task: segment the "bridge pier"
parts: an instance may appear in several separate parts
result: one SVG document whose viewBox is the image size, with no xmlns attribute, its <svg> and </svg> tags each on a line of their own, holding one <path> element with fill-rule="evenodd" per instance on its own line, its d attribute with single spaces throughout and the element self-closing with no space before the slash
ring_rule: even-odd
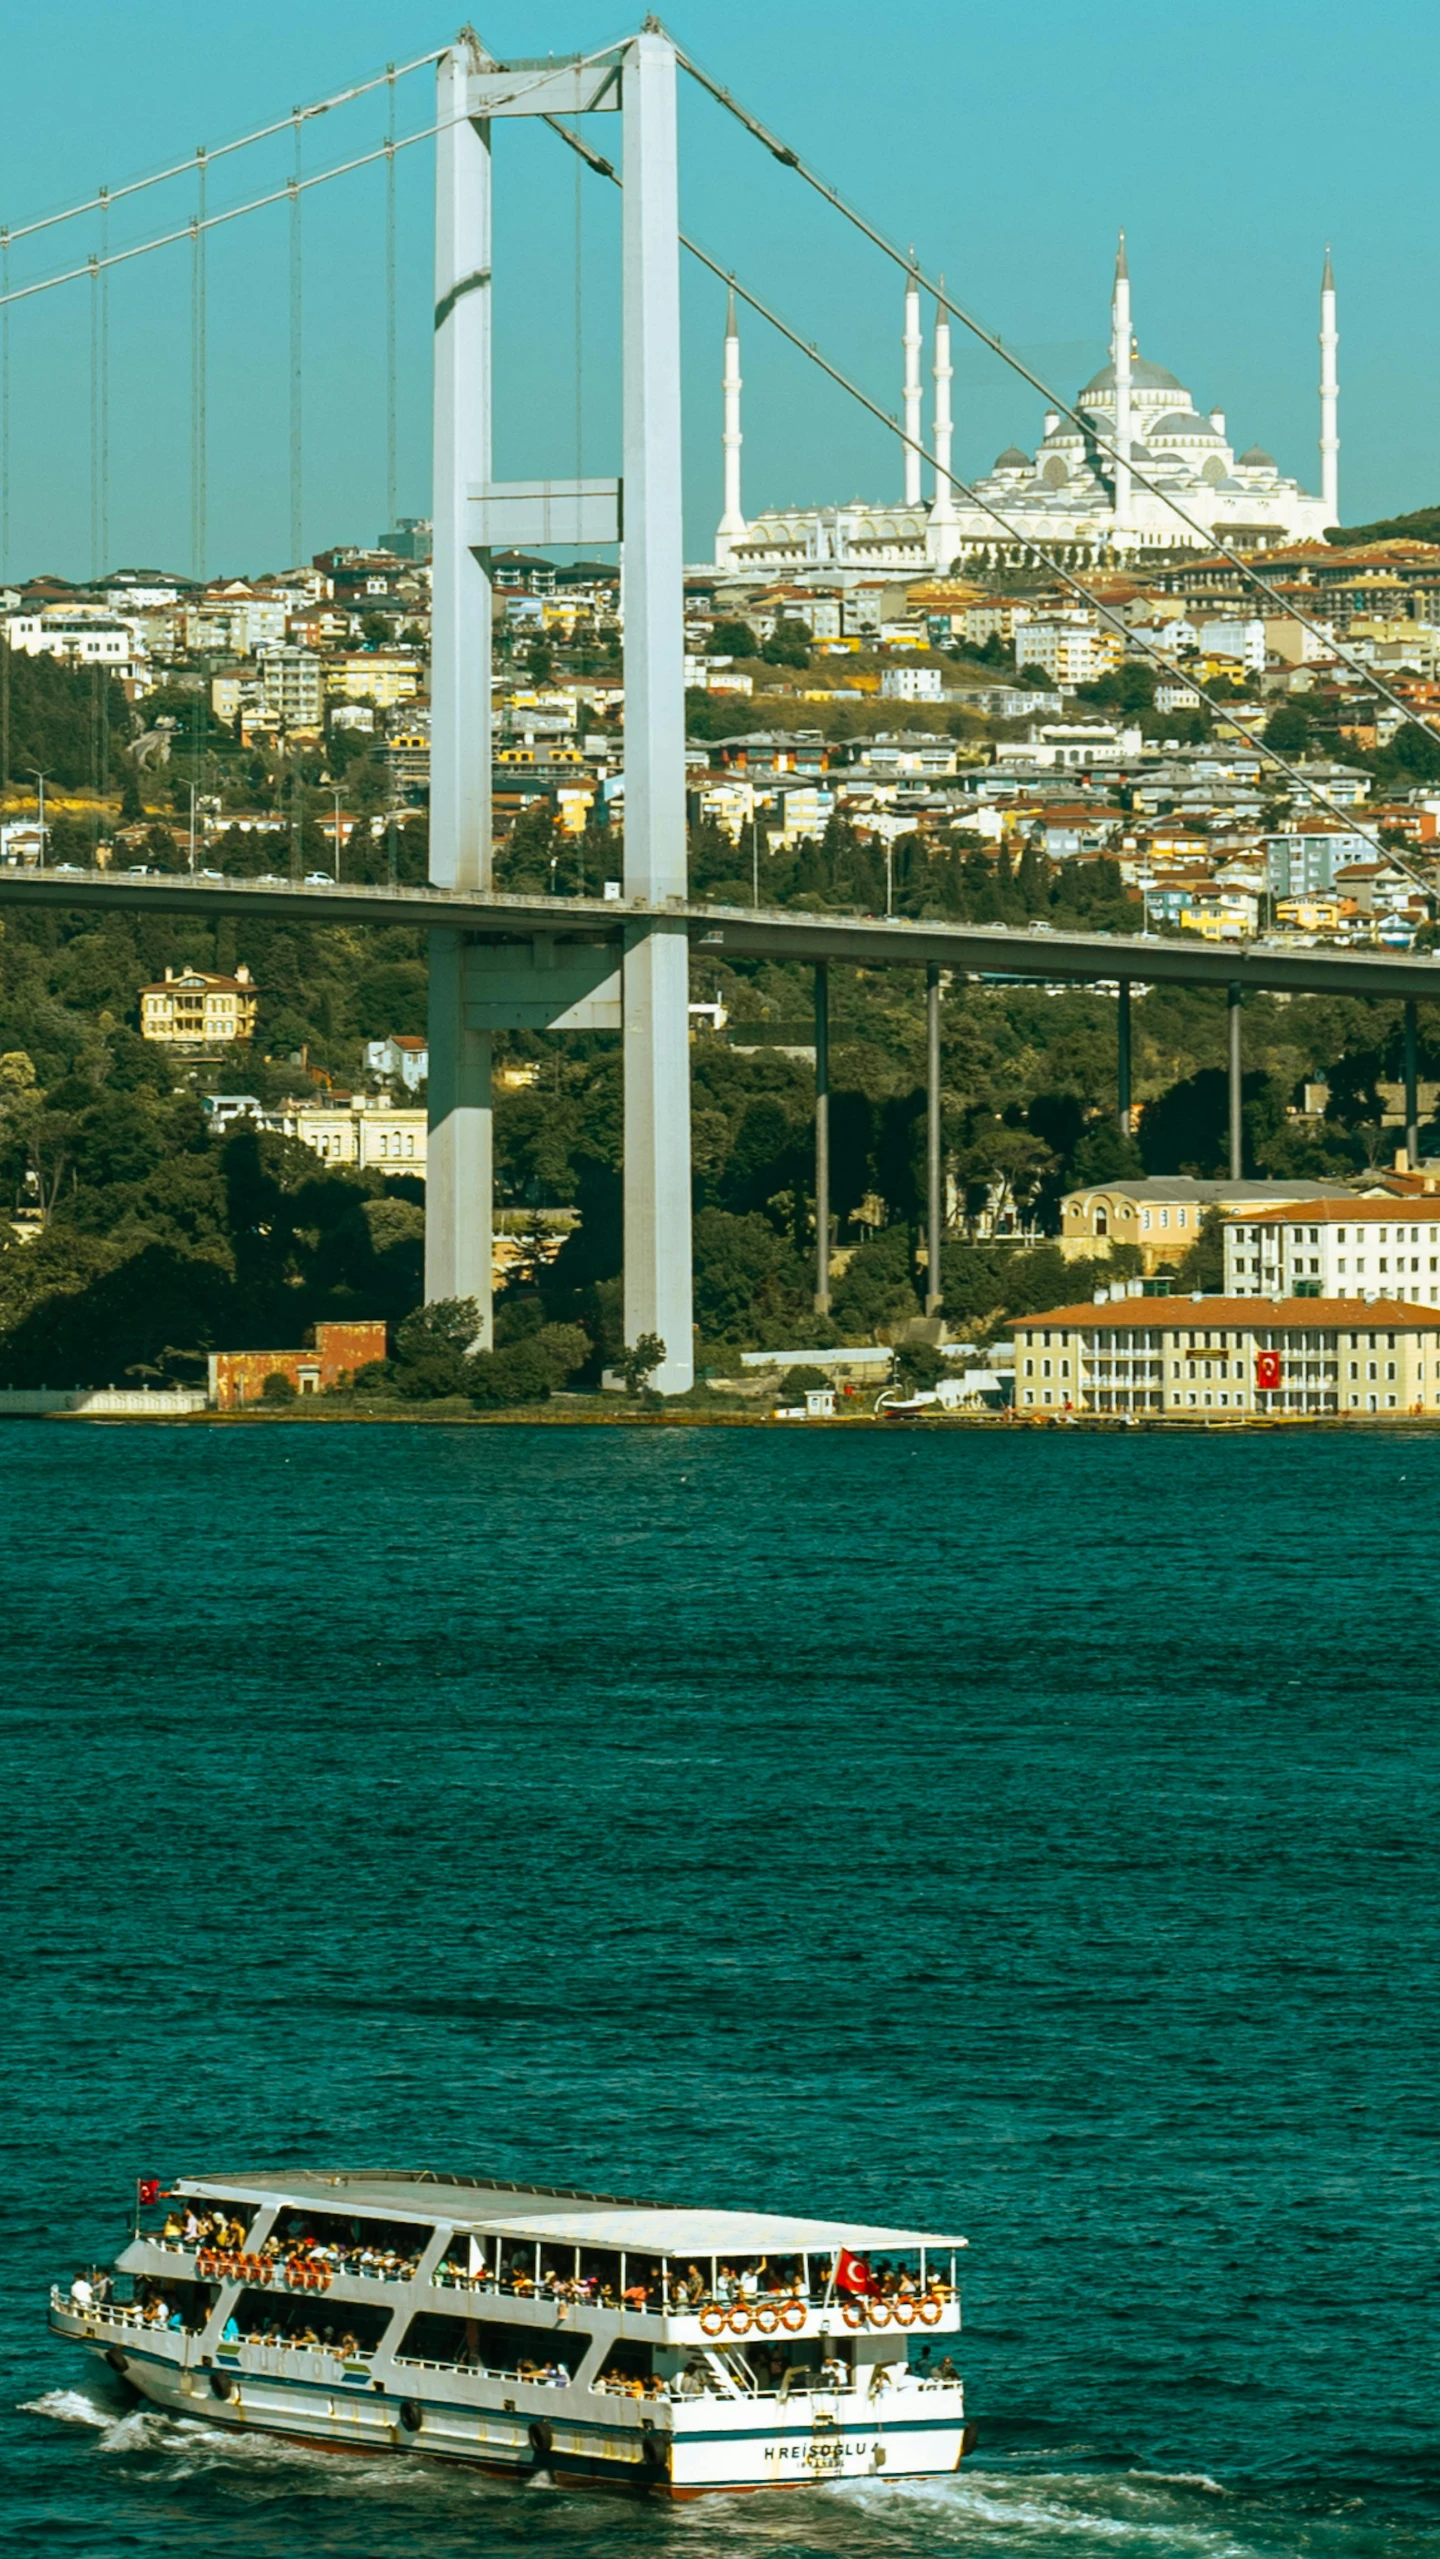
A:
<svg viewBox="0 0 1440 2559">
<path fill-rule="evenodd" d="M 622 216 L 623 310 L 625 885 L 629 898 L 684 901 L 687 891 L 679 269 L 675 54 L 667 38 L 645 32 L 625 49 L 622 94 L 624 185 Z M 688 934 L 680 917 L 629 928 L 624 959 L 624 1305 L 627 1342 L 654 1333 L 667 1347 L 653 1381 L 661 1393 L 681 1393 L 693 1384 Z"/>
<path fill-rule="evenodd" d="M 1232 981 L 1227 988 L 1229 1162 L 1229 1178 L 1233 1183 L 1243 1179 L 1242 1060 L 1241 1033 L 1241 1011 L 1243 991 L 1240 985 Z"/>
<path fill-rule="evenodd" d="M 442 58 L 438 69 L 433 467 L 433 627 L 430 879 L 442 887 L 486 890 L 493 884 L 490 733 L 491 591 L 488 556 L 467 544 L 464 515 L 469 485 L 489 481 L 491 465 L 491 155 L 489 123 L 468 116 L 468 84 L 481 59 L 467 40 Z M 465 941 L 457 932 L 437 930 L 429 935 L 429 1123 L 425 1252 L 425 1299 L 474 1298 L 479 1310 L 478 1347 L 493 1341 L 493 1172 L 492 1039 L 466 1024 Z"/>
<path fill-rule="evenodd" d="M 815 1203 L 816 1259 L 814 1305 L 817 1313 L 828 1314 L 830 1307 L 830 1224 L 829 1025 L 829 992 L 828 963 L 821 961 L 814 968 L 815 1090 Z"/>
<path fill-rule="evenodd" d="M 941 1109 L 940 970 L 937 962 L 927 966 L 927 1267 L 926 1316 L 938 1315 L 943 1303 L 943 1252 L 944 1202 Z"/>
</svg>

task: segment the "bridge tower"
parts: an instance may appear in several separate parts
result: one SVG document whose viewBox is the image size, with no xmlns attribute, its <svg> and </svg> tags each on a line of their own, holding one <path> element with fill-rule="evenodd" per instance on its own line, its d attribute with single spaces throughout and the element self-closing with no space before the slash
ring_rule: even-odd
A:
<svg viewBox="0 0 1440 2559">
<path fill-rule="evenodd" d="M 431 935 L 429 1165 L 426 1298 L 475 1297 L 490 1341 L 493 1202 L 491 1035 L 503 1027 L 620 1028 L 624 1063 L 624 1304 L 627 1341 L 654 1333 L 667 1347 L 655 1384 L 673 1394 L 693 1383 L 687 934 L 683 917 L 653 913 L 686 893 L 677 139 L 675 50 L 665 36 L 649 31 L 600 56 L 499 65 L 467 34 L 438 64 L 436 228 L 431 879 L 484 891 L 493 884 L 490 720 L 491 556 L 494 548 L 611 543 L 623 537 L 626 924 L 620 969 L 608 944 L 534 934 L 526 941 Z M 623 479 L 496 483 L 491 468 L 491 131 L 507 115 L 562 116 L 618 109 L 623 133 L 622 313 Z"/>
</svg>

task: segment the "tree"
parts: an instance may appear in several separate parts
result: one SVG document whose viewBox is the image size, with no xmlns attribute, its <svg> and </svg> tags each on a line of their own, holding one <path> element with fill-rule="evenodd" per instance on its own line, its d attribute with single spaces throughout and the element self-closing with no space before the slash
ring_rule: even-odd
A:
<svg viewBox="0 0 1440 2559">
<path fill-rule="evenodd" d="M 474 1298 L 433 1301 L 416 1309 L 399 1327 L 395 1339 L 395 1381 L 398 1391 L 411 1400 L 427 1401 L 471 1392 L 471 1352 L 480 1330 L 479 1308 Z"/>
<path fill-rule="evenodd" d="M 1303 757 L 1309 749 L 1312 735 L 1312 722 L 1309 714 L 1299 701 L 1287 701 L 1278 706 L 1266 722 L 1263 734 L 1266 743 L 1288 758 Z"/>
<path fill-rule="evenodd" d="M 709 654 L 737 658 L 753 658 L 759 655 L 759 641 L 751 626 L 741 619 L 718 621 L 713 629 L 709 643 Z"/>
<path fill-rule="evenodd" d="M 802 1364 L 791 1367 L 781 1379 L 778 1391 L 781 1404 L 792 1405 L 802 1402 L 807 1393 L 824 1391 L 831 1381 L 824 1371 L 811 1365 Z"/>
<path fill-rule="evenodd" d="M 762 658 L 769 665 L 803 670 L 809 667 L 811 635 L 808 626 L 797 618 L 782 615 L 777 619 L 771 635 L 765 642 L 761 651 Z"/>
<path fill-rule="evenodd" d="M 653 1333 L 640 1334 L 635 1344 L 626 1346 L 621 1356 L 621 1370 L 628 1392 L 633 1396 L 639 1396 L 647 1391 L 650 1379 L 666 1358 L 666 1343 Z"/>
<path fill-rule="evenodd" d="M 943 1375 L 947 1373 L 948 1365 L 942 1353 L 931 1344 L 920 1342 L 905 1342 L 896 1347 L 893 1365 L 894 1382 L 911 1395 L 921 1392 L 933 1392 Z"/>
<path fill-rule="evenodd" d="M 283 1407 L 291 1405 L 297 1400 L 297 1389 L 291 1377 L 286 1372 L 272 1371 L 263 1380 L 261 1391 L 262 1401 L 273 1407 Z"/>
</svg>

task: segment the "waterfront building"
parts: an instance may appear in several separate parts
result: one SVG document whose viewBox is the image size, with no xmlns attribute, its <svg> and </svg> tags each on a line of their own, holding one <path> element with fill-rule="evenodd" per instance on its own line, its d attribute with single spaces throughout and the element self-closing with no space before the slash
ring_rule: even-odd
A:
<svg viewBox="0 0 1440 2559">
<path fill-rule="evenodd" d="M 309 1349 L 211 1353 L 208 1364 L 210 1406 L 226 1411 L 262 1401 L 266 1377 L 277 1374 L 287 1377 L 299 1397 L 329 1391 L 367 1366 L 385 1360 L 387 1353 L 386 1323 L 370 1320 L 319 1324 L 314 1329 L 314 1345 Z"/>
<path fill-rule="evenodd" d="M 1223 1230 L 1224 1284 L 1228 1295 L 1254 1297 L 1279 1293 L 1317 1298 L 1354 1293 L 1440 1306 L 1440 1196 L 1429 1197 L 1310 1198 L 1257 1212 L 1252 1208 L 1227 1217 Z"/>
<path fill-rule="evenodd" d="M 1394 1300 L 1277 1298 L 1261 1303 L 1235 1296 L 1152 1298 L 1128 1296 L 1069 1306 L 1018 1320 L 1013 1327 L 1017 1411 L 1221 1417 L 1440 1412 L 1440 1315 Z"/>
<path fill-rule="evenodd" d="M 424 1108 L 402 1108 L 381 1097 L 362 1094 L 332 1094 L 323 1098 L 285 1102 L 266 1123 L 307 1146 L 327 1163 L 413 1174 L 423 1179 L 427 1169 L 427 1114 Z"/>
<path fill-rule="evenodd" d="M 141 1037 L 179 1048 L 205 1050 L 249 1041 L 254 1034 L 259 994 L 247 966 L 241 962 L 232 976 L 181 967 L 166 967 L 164 979 L 139 990 Z"/>
</svg>

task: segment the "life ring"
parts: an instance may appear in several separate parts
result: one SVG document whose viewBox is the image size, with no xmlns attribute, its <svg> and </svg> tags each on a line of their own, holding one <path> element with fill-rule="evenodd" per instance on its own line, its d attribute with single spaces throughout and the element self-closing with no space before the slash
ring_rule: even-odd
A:
<svg viewBox="0 0 1440 2559">
<path fill-rule="evenodd" d="M 256 2255 L 246 2254 L 240 2260 L 238 2271 L 244 2282 L 252 2286 L 258 2285 L 264 2282 L 267 2271 L 263 2260 Z"/>
<path fill-rule="evenodd" d="M 208 2249 L 201 2249 L 196 2255 L 196 2274 L 198 2278 L 209 2281 L 214 2278 L 217 2270 L 216 2260 L 213 2252 Z"/>
<path fill-rule="evenodd" d="M 285 2278 L 287 2286 L 292 2290 L 299 2290 L 305 2288 L 306 2276 L 305 2272 L 306 2261 L 297 2255 L 287 2259 L 285 2267 Z"/>
<path fill-rule="evenodd" d="M 800 2331 L 804 2327 L 807 2314 L 807 2305 L 797 2298 L 791 2298 L 785 2302 L 780 2312 L 780 2322 L 785 2329 L 793 2333 Z"/>
<path fill-rule="evenodd" d="M 918 2317 L 922 2324 L 932 2327 L 940 2323 L 943 2312 L 943 2304 L 937 2295 L 931 2293 L 924 2296 L 918 2303 Z"/>
<path fill-rule="evenodd" d="M 224 2401 L 231 2397 L 234 2386 L 232 2376 L 226 2371 L 217 2369 L 211 2371 L 210 2380 L 211 2393 L 219 2400 Z"/>
<path fill-rule="evenodd" d="M 858 2329 L 864 2325 L 865 2311 L 863 2304 L 855 2299 L 847 2299 L 842 2305 L 842 2317 L 847 2328 Z"/>
<path fill-rule="evenodd" d="M 699 2323 L 703 2332 L 710 2336 L 717 2336 L 725 2330 L 727 2313 L 724 2308 L 716 2304 L 708 2304 L 699 2313 Z"/>
<path fill-rule="evenodd" d="M 319 2260 L 312 2260 L 313 2278 L 314 2288 L 322 2292 L 328 2292 L 332 2282 L 331 2270 L 326 2262 Z"/>
<path fill-rule="evenodd" d="M 875 2328 L 882 2328 L 890 2324 L 892 2313 L 890 2304 L 882 2298 L 870 2298 L 865 2305 L 870 2325 Z"/>
<path fill-rule="evenodd" d="M 890 2315 L 897 2327 L 908 2328 L 914 2325 L 917 2317 L 917 2307 L 914 2298 L 909 2296 L 899 2296 L 891 2306 Z"/>
<path fill-rule="evenodd" d="M 398 2413 L 400 2425 L 409 2433 L 419 2433 L 423 2423 L 423 2411 L 419 2403 L 413 2399 L 405 2399 L 400 2403 Z"/>
<path fill-rule="evenodd" d="M 263 2256 L 256 2256 L 251 2259 L 253 2282 L 263 2287 L 268 2287 L 273 2280 L 274 2268 L 271 2260 Z"/>
<path fill-rule="evenodd" d="M 760 2304 L 755 2313 L 754 2322 L 756 2328 L 760 2333 L 768 2335 L 775 2333 L 780 2323 L 780 2310 L 778 2305 L 768 2302 Z"/>
<path fill-rule="evenodd" d="M 728 2315 L 728 2326 L 735 2335 L 746 2335 L 753 2325 L 752 2314 L 743 2302 L 738 2302 L 730 2308 Z"/>
</svg>

